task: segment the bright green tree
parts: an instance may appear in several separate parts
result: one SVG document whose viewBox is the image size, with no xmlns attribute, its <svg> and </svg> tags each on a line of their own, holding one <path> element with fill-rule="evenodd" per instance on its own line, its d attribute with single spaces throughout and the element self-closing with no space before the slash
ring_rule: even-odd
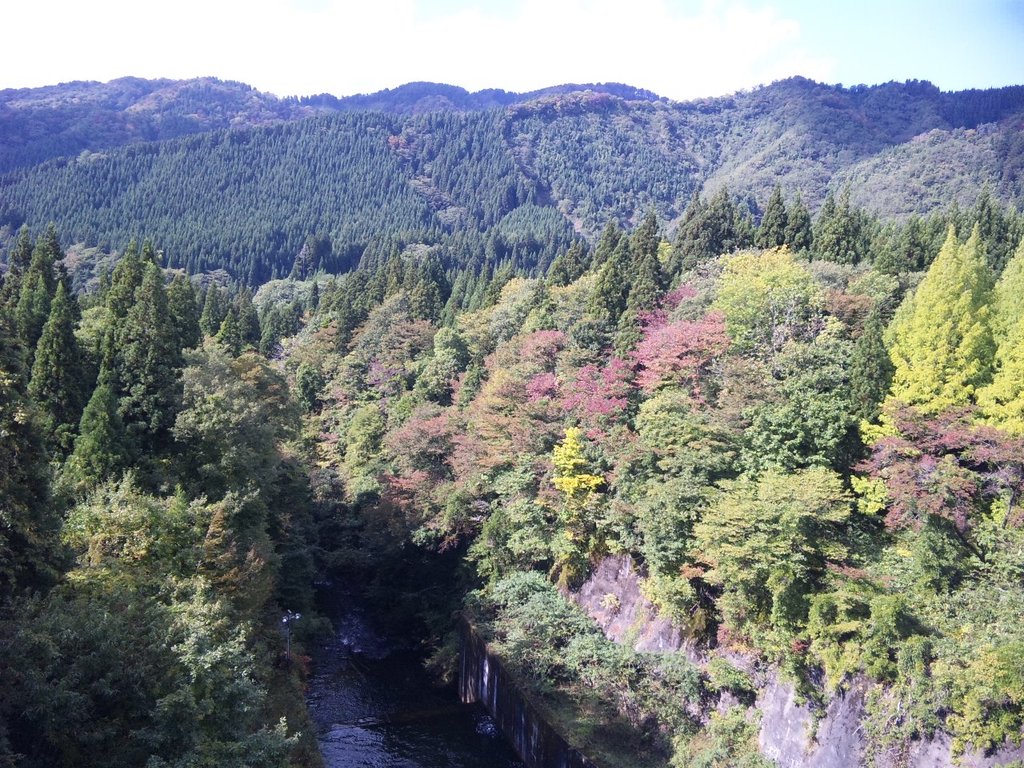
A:
<svg viewBox="0 0 1024 768">
<path fill-rule="evenodd" d="M 777 352 L 788 340 L 806 335 L 809 322 L 819 314 L 822 302 L 821 293 L 807 267 L 796 261 L 788 250 L 784 248 L 761 253 L 742 252 L 726 258 L 715 308 L 723 312 L 728 333 L 737 350 L 763 353 Z"/>
<path fill-rule="evenodd" d="M 590 463 L 584 452 L 583 431 L 576 427 L 570 427 L 566 432 L 565 439 L 553 449 L 554 472 L 551 483 L 563 494 L 563 504 L 558 514 L 559 534 L 552 547 L 556 557 L 552 572 L 561 585 L 575 584 L 584 574 L 589 555 L 599 544 L 598 527 L 594 509 L 599 500 L 605 481 L 603 477 L 590 471 Z"/>
<path fill-rule="evenodd" d="M 992 383 L 978 392 L 978 403 L 985 417 L 991 422 L 1015 434 L 1024 434 L 1024 240 L 1014 254 L 995 287 L 994 311 L 992 321 L 994 335 L 997 343 Z"/>
<path fill-rule="evenodd" d="M 724 590 L 718 604 L 728 628 L 756 636 L 766 629 L 783 631 L 784 635 L 799 630 L 807 615 L 807 597 L 819 584 L 829 562 L 841 562 L 847 554 L 840 541 L 840 528 L 850 516 L 851 504 L 840 477 L 829 469 L 809 468 L 789 475 L 769 470 L 757 480 L 743 479 L 724 484 L 725 492 L 712 504 L 694 530 L 698 548 L 711 568 L 704 577 Z"/>
<path fill-rule="evenodd" d="M 743 460 L 747 470 L 756 473 L 766 468 L 789 470 L 811 466 L 829 466 L 840 470 L 845 464 L 854 437 L 848 374 L 851 344 L 831 328 L 810 342 L 790 341 L 774 357 L 767 398 L 750 406 L 747 412 L 751 422 L 744 434 Z"/>
<path fill-rule="evenodd" d="M 992 316 L 992 330 L 994 339 L 997 345 L 1002 344 L 1020 322 L 1024 321 L 1024 240 L 1022 240 L 1000 276 L 994 288 Z"/>
<path fill-rule="evenodd" d="M 673 387 L 662 389 L 641 404 L 635 420 L 639 460 L 632 468 L 628 482 L 629 498 L 636 506 L 636 529 L 641 538 L 640 549 L 648 569 L 649 584 L 662 606 L 685 616 L 696 602 L 688 580 L 681 572 L 681 566 L 693 560 L 693 527 L 717 492 L 716 482 L 733 476 L 737 452 L 735 438 L 710 409 L 701 409 L 684 390 Z"/>
<path fill-rule="evenodd" d="M 903 301 L 889 329 L 887 337 L 891 358 L 895 368 L 891 396 L 932 413 L 973 403 L 979 388 L 989 383 L 994 352 L 991 318 L 992 276 L 986 262 L 977 227 L 965 244 L 960 245 L 951 227 L 944 245 L 915 292 Z"/>
</svg>

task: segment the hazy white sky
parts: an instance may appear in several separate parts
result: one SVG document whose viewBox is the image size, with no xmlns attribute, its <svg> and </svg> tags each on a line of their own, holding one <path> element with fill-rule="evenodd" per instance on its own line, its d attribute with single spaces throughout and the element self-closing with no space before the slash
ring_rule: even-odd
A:
<svg viewBox="0 0 1024 768">
<path fill-rule="evenodd" d="M 286 95 L 366 93 L 418 80 L 446 82 L 474 90 L 491 87 L 522 91 L 565 82 L 625 82 L 678 100 L 724 94 L 796 74 L 845 85 L 925 78 L 947 90 L 1024 83 L 1024 0 L 774 0 L 501 0 L 83 0 L 28 0 L 5 6 L 5 37 L 0 44 L 0 88 L 36 86 L 74 80 L 108 80 L 122 76 L 183 78 L 208 75 L 246 82 L 261 90 Z"/>
</svg>

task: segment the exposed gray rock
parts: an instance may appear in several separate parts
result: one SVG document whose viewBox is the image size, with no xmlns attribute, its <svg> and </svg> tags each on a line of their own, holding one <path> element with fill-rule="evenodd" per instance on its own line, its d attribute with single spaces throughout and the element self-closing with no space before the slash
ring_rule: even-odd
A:
<svg viewBox="0 0 1024 768">
<path fill-rule="evenodd" d="M 878 768 L 942 768 L 953 766 L 960 768 L 996 768 L 1024 760 L 1024 745 L 1015 747 L 1007 745 L 987 756 L 977 751 L 965 753 L 955 760 L 952 754 L 952 739 L 948 734 L 940 732 L 933 737 L 913 744 L 902 762 L 897 760 L 879 761 Z"/>
<path fill-rule="evenodd" d="M 776 762 L 784 768 L 791 768 L 804 765 L 808 755 L 808 734 L 813 724 L 813 719 L 808 711 L 795 702 L 795 693 L 792 686 L 777 680 L 773 677 L 760 692 L 755 706 L 761 713 L 761 730 L 759 736 L 759 746 L 763 754 Z"/>
<path fill-rule="evenodd" d="M 798 702 L 793 685 L 779 679 L 776 670 L 762 670 L 753 675 L 759 691 L 755 706 L 762 716 L 759 743 L 762 753 L 783 768 L 858 768 L 869 763 L 862 724 L 865 714 L 865 697 L 872 683 L 862 677 L 831 698 L 822 717 L 818 720 L 809 707 Z M 679 651 L 696 663 L 703 664 L 707 658 L 677 625 L 658 615 L 656 607 L 640 592 L 641 578 L 632 559 L 627 555 L 605 557 L 578 593 L 569 595 L 596 620 L 608 638 L 641 651 Z M 954 760 L 951 736 L 940 732 L 932 738 L 915 742 L 899 754 L 874 755 L 874 768 L 997 768 L 1024 760 L 1024 746 L 1007 746 L 987 756 L 979 752 L 967 753 Z M 754 659 L 723 651 L 722 656 L 736 667 L 755 673 Z M 727 711 L 726 702 L 719 702 L 719 711 Z M 739 703 L 730 697 L 729 704 Z"/>
<path fill-rule="evenodd" d="M 606 557 L 580 590 L 571 597 L 597 621 L 608 638 L 622 644 L 630 645 L 639 651 L 682 651 L 694 661 L 698 655 L 693 643 L 689 641 L 681 629 L 666 618 L 659 616 L 656 608 L 642 593 L 640 587 L 641 580 L 631 557 L 626 554 Z"/>
</svg>

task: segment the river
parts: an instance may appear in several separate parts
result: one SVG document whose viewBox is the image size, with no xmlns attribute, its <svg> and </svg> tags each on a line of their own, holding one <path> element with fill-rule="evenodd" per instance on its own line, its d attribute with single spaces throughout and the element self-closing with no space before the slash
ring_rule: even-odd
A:
<svg viewBox="0 0 1024 768">
<path fill-rule="evenodd" d="M 313 648 L 313 669 L 309 685 L 308 706 L 317 728 L 318 739 L 326 768 L 523 768 L 509 745 L 502 739 L 493 721 L 479 705 L 461 704 L 453 688 L 436 688 L 421 666 L 421 657 L 400 639 L 378 633 L 366 611 L 348 597 L 335 595 L 325 609 L 336 627 L 333 637 Z"/>
</svg>

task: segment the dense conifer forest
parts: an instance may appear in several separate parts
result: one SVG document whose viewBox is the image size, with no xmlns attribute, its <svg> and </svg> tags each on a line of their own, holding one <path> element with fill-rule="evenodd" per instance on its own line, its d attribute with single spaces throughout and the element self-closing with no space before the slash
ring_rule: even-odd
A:
<svg viewBox="0 0 1024 768">
<path fill-rule="evenodd" d="M 769 668 L 793 685 L 812 709 L 854 685 L 865 691 L 864 764 L 893 765 L 912 743 L 946 732 L 957 754 L 1019 743 L 1024 733 L 1024 532 L 1019 497 L 1024 488 L 1024 223 L 1010 147 L 997 175 L 980 172 L 968 201 L 951 193 L 912 212 L 876 209 L 871 179 L 829 162 L 804 165 L 770 186 L 747 172 L 754 158 L 724 151 L 732 136 L 688 134 L 690 142 L 715 141 L 730 159 L 703 176 L 649 139 L 732 109 L 724 100 L 678 106 L 596 91 L 549 94 L 487 110 L 346 112 L 51 160 L 2 181 L 10 244 L 0 295 L 0 691 L 0 764 L 31 766 L 272 766 L 321 764 L 303 701 L 304 647 L 326 629 L 312 602 L 316 579 L 345 579 L 381 605 L 382 618 L 419 639 L 437 679 L 451 679 L 457 653 L 456 613 L 468 616 L 568 735 L 604 765 L 771 765 L 758 751 L 757 680 Z M 1018 89 L 947 96 L 925 84 L 847 90 L 790 81 L 732 99 L 767 110 L 779 88 L 811 91 L 813 100 L 783 105 L 799 112 L 832 97 L 878 118 L 869 124 L 884 154 L 895 134 L 951 144 L 978 141 L 978 122 L 1004 119 L 1020 106 Z M 689 637 L 701 663 L 681 653 L 645 653 L 609 640 L 570 596 L 611 555 L 629 555 L 642 574 L 644 594 Z M 286 612 L 298 612 L 293 653 L 280 628 Z M 934 115 L 959 128 L 937 138 Z M 922 92 L 917 111 L 891 108 Z M 780 140 L 777 152 L 811 151 Z"/>
<path fill-rule="evenodd" d="M 575 236 L 595 240 L 609 220 L 631 229 L 653 208 L 673 231 L 695 196 L 732 195 L 758 221 L 776 185 L 816 214 L 828 195 L 849 187 L 854 205 L 889 219 L 944 211 L 953 203 L 970 208 L 985 188 L 1000 204 L 1019 203 L 1024 193 L 1024 144 L 1021 140 L 1024 88 L 944 93 L 925 81 L 845 88 L 795 78 L 732 96 L 678 104 L 626 86 L 564 86 L 530 94 L 468 93 L 452 87 L 416 84 L 366 97 L 279 100 L 239 84 L 214 81 L 122 81 L 0 92 L 0 126 L 13 159 L 0 164 L 0 239 L 11 239 L 22 222 L 40 228 L 52 219 L 67 242 L 110 250 L 149 236 L 176 266 L 194 273 L 220 268 L 251 287 L 292 274 L 307 242 L 316 244 L 312 267 L 335 273 L 350 270 L 366 255 L 382 259 L 414 242 L 438 247 L 446 267 L 486 262 L 494 270 L 504 263 L 539 276 Z"/>
</svg>

